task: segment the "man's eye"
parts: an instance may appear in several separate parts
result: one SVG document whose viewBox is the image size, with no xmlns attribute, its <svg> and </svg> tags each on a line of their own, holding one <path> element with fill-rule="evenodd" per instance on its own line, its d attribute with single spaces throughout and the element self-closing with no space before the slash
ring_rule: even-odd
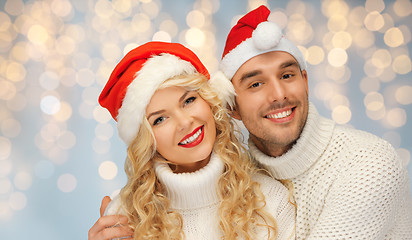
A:
<svg viewBox="0 0 412 240">
<path fill-rule="evenodd" d="M 156 125 L 164 121 L 165 119 L 165 117 L 159 117 L 155 119 L 153 123 L 153 125 Z"/>
<path fill-rule="evenodd" d="M 292 77 L 294 75 L 290 74 L 285 74 L 280 78 L 283 79 L 288 79 Z"/>
<path fill-rule="evenodd" d="M 259 82 L 255 82 L 257 83 L 253 83 L 252 86 L 251 84 L 249 88 L 254 88 L 258 87 L 262 85 L 263 84 Z"/>
<path fill-rule="evenodd" d="M 190 97 L 186 99 L 184 103 L 184 105 L 190 104 L 191 103 L 195 101 L 196 99 L 196 97 Z"/>
</svg>

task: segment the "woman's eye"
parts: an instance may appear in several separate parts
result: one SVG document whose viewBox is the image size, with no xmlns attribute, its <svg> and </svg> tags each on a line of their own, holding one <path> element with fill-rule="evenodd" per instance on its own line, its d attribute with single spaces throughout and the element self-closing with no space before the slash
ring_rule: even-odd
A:
<svg viewBox="0 0 412 240">
<path fill-rule="evenodd" d="M 257 83 L 253 83 L 252 86 L 251 84 L 249 88 L 255 88 L 260 86 L 263 84 L 260 82 L 255 82 Z"/>
<path fill-rule="evenodd" d="M 155 119 L 153 123 L 153 125 L 156 125 L 164 121 L 165 119 L 165 117 L 159 117 Z"/>
<path fill-rule="evenodd" d="M 184 105 L 190 104 L 191 103 L 195 101 L 196 97 L 190 97 L 186 99 L 184 103 Z"/>
</svg>

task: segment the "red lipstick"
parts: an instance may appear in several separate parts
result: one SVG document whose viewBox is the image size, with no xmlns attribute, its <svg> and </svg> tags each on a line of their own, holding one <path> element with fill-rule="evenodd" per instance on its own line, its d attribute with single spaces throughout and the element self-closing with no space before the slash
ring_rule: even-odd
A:
<svg viewBox="0 0 412 240">
<path fill-rule="evenodd" d="M 204 127 L 203 125 L 197 128 L 189 134 L 184 137 L 179 143 L 178 145 L 182 147 L 189 148 L 194 147 L 201 143 L 204 137 Z M 187 144 L 181 143 L 185 141 L 190 141 L 189 139 L 196 134 L 199 130 L 201 131 L 199 135 L 191 142 L 185 143 Z"/>
</svg>

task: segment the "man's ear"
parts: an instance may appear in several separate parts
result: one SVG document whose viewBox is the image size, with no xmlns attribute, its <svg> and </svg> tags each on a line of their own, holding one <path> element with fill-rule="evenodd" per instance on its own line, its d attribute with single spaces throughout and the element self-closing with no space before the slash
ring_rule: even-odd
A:
<svg viewBox="0 0 412 240">
<path fill-rule="evenodd" d="M 301 73 L 306 85 L 306 90 L 307 94 L 309 94 L 308 79 L 307 73 L 306 70 L 302 70 Z"/>
<path fill-rule="evenodd" d="M 235 105 L 230 113 L 231 117 L 238 120 L 241 120 L 241 117 L 237 109 L 236 103 Z"/>
</svg>

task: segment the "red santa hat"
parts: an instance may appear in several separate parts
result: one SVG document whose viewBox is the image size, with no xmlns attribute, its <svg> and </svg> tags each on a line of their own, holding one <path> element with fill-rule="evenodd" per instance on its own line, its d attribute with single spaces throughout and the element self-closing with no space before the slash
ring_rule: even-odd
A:
<svg viewBox="0 0 412 240">
<path fill-rule="evenodd" d="M 239 68 L 248 60 L 258 55 L 273 51 L 281 51 L 289 53 L 296 59 L 300 66 L 301 70 L 305 70 L 307 66 L 303 55 L 296 45 L 285 38 L 280 28 L 276 23 L 267 21 L 271 11 L 267 7 L 263 5 L 243 16 L 231 30 L 227 38 L 226 43 L 219 68 L 221 70 L 212 78 L 224 78 L 231 79 Z"/>
<path fill-rule="evenodd" d="M 161 84 L 166 80 L 176 76 L 184 74 L 189 75 L 199 73 L 210 79 L 210 76 L 207 70 L 195 53 L 182 45 L 177 43 L 157 42 L 149 42 L 132 50 L 117 64 L 99 97 L 99 102 L 101 106 L 107 109 L 116 121 L 120 138 L 128 145 L 132 142 L 137 135 L 147 106 L 152 96 Z M 230 83 L 220 83 L 215 81 L 208 81 L 215 89 L 220 87 L 218 93 L 223 101 L 228 98 L 224 96 L 226 90 L 221 89 L 226 87 L 228 92 L 234 91 Z"/>
</svg>

